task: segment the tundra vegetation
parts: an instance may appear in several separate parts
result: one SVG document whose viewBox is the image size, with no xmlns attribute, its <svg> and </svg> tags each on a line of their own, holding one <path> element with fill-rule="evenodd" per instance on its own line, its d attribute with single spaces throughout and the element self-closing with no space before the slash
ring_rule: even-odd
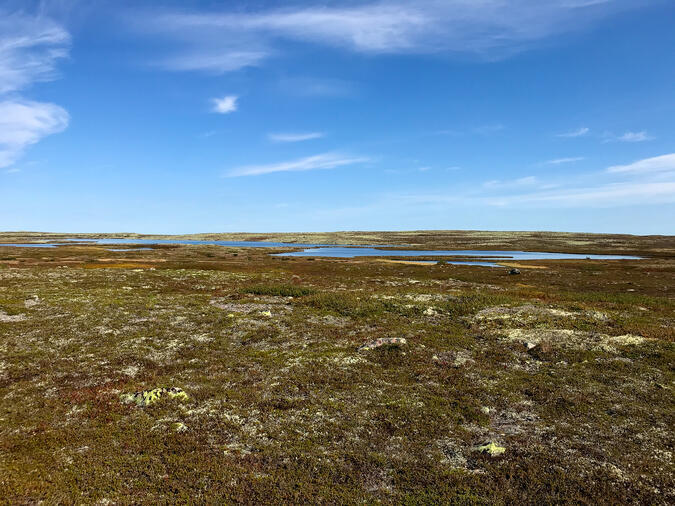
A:
<svg viewBox="0 0 675 506">
<path fill-rule="evenodd" d="M 518 262 L 519 276 L 507 275 L 511 267 L 492 268 L 463 265 L 388 263 L 376 258 L 328 259 L 273 257 L 268 253 L 292 250 L 162 245 L 149 250 L 108 251 L 104 245 L 71 244 L 51 249 L 0 247 L 0 500 L 9 503 L 163 503 L 168 502 L 478 504 L 674 504 L 675 494 L 673 458 L 675 417 L 675 244 L 673 238 L 560 234 L 464 232 L 401 232 L 278 236 L 224 236 L 199 238 L 413 245 L 422 249 L 504 249 L 642 255 L 644 260 L 571 260 Z M 48 241 L 61 238 L 52 234 L 5 234 L 0 242 Z"/>
</svg>

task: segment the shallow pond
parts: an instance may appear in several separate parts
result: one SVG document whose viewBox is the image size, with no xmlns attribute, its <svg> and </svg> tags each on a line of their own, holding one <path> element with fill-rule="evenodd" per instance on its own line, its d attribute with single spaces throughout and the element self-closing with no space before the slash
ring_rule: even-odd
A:
<svg viewBox="0 0 675 506">
<path fill-rule="evenodd" d="M 640 259 L 642 257 L 617 255 L 594 255 L 542 252 L 486 250 L 427 250 L 383 249 L 388 246 L 340 246 L 320 244 L 287 243 L 252 241 L 210 241 L 166 239 L 84 239 L 70 238 L 65 241 L 105 245 L 121 245 L 125 244 L 142 245 L 215 245 L 233 247 L 274 248 L 305 248 L 301 251 L 272 254 L 273 256 L 300 257 L 320 257 L 339 258 L 372 257 L 474 257 L 478 260 L 452 259 L 446 263 L 488 266 L 498 266 L 497 262 L 535 260 L 589 259 L 596 260 Z M 45 248 L 53 248 L 67 243 L 28 243 L 24 244 L 0 244 L 4 246 Z M 112 249 L 109 251 L 132 251 L 152 248 L 136 248 L 134 249 Z"/>
</svg>

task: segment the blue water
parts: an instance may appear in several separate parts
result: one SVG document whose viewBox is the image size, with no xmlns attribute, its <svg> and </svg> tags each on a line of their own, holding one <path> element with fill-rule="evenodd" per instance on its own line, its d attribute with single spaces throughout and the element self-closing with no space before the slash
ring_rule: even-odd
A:
<svg viewBox="0 0 675 506">
<path fill-rule="evenodd" d="M 362 247 L 356 248 L 331 246 L 306 249 L 302 251 L 275 254 L 275 256 L 348 258 L 367 256 L 389 256 L 406 257 L 429 256 L 455 256 L 478 257 L 485 259 L 505 260 L 583 259 L 588 258 L 596 260 L 601 259 L 640 259 L 640 257 L 615 255 L 595 255 L 537 252 L 513 251 L 481 250 L 396 250 L 377 249 L 372 247 Z"/>
<path fill-rule="evenodd" d="M 53 248 L 58 246 L 60 244 L 0 244 L 0 247 L 19 247 L 40 248 Z"/>
<path fill-rule="evenodd" d="M 300 247 L 304 248 L 330 246 L 323 244 L 295 243 L 265 242 L 257 241 L 213 241 L 191 240 L 165 239 L 82 239 L 72 238 L 65 241 L 92 243 L 102 245 L 138 244 L 157 245 L 216 245 L 234 247 L 260 247 L 264 248 L 277 247 Z"/>
<path fill-rule="evenodd" d="M 300 251 L 274 254 L 273 256 L 292 257 L 318 257 L 341 258 L 368 257 L 413 257 L 428 256 L 475 257 L 480 260 L 448 260 L 447 263 L 458 265 L 477 265 L 494 267 L 498 266 L 496 261 L 551 260 L 578 259 L 606 260 L 629 259 L 638 259 L 642 257 L 617 255 L 593 255 L 541 252 L 482 250 L 410 250 L 378 249 L 388 246 L 340 246 L 320 244 L 287 243 L 252 241 L 210 241 L 166 239 L 82 239 L 72 238 L 65 241 L 90 243 L 100 245 L 120 245 L 124 244 L 143 245 L 159 245 L 163 244 L 176 245 L 215 245 L 232 247 L 275 248 L 304 248 Z M 65 244 L 61 243 L 44 244 L 28 244 L 0 244 L 2 246 L 42 248 L 52 248 Z M 131 249 L 110 249 L 110 251 L 134 251 Z M 153 248 L 136 248 L 136 250 L 151 249 Z"/>
</svg>

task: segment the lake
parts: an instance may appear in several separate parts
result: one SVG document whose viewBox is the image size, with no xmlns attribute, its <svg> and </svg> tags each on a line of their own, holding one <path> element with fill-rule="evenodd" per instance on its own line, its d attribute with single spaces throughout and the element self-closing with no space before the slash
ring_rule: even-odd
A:
<svg viewBox="0 0 675 506">
<path fill-rule="evenodd" d="M 370 246 L 364 245 L 348 246 L 250 241 L 212 241 L 165 239 L 83 239 L 71 238 L 65 243 L 0 244 L 0 246 L 51 248 L 75 242 L 103 245 L 215 245 L 228 247 L 255 248 L 304 248 L 300 251 L 273 254 L 273 256 L 288 257 L 314 257 L 337 258 L 374 257 L 475 257 L 476 260 L 455 259 L 447 260 L 446 263 L 496 267 L 498 262 L 511 261 L 585 259 L 600 260 L 641 259 L 636 256 L 579 254 L 540 252 L 491 250 L 427 250 L 383 249 L 392 246 Z M 152 248 L 136 248 L 134 249 L 110 249 L 110 251 L 131 251 Z"/>
</svg>

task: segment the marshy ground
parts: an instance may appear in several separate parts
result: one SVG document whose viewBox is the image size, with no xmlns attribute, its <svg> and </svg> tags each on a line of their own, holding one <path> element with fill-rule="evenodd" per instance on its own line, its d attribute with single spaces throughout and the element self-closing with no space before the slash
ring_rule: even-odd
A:
<svg viewBox="0 0 675 506">
<path fill-rule="evenodd" d="M 148 251 L 108 251 L 104 246 L 72 245 L 51 249 L 0 247 L 0 500 L 9 503 L 160 503 L 165 502 L 483 504 L 672 504 L 675 500 L 675 300 L 675 240 L 671 237 L 469 232 L 402 232 L 281 236 L 202 236 L 198 238 L 413 245 L 422 249 L 502 249 L 640 255 L 644 260 L 578 260 L 518 262 L 521 275 L 508 275 L 509 268 L 383 262 L 379 259 L 317 259 L 268 256 L 271 250 L 202 246 L 161 246 Z M 50 234 L 0 234 L 0 243 L 59 239 Z M 362 346 L 382 338 L 381 346 Z"/>
</svg>

